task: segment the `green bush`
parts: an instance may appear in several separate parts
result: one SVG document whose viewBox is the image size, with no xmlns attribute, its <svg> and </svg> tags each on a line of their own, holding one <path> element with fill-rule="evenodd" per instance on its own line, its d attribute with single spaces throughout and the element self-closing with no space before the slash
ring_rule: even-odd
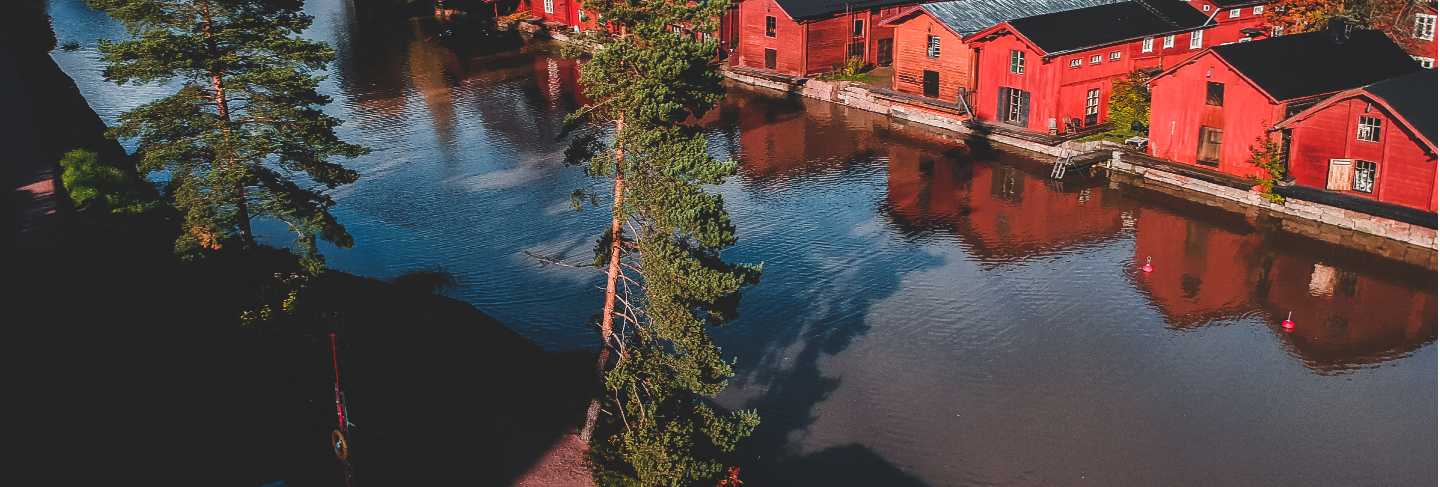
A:
<svg viewBox="0 0 1440 487">
<path fill-rule="evenodd" d="M 124 214 L 138 214 L 146 212 L 154 206 L 154 202 L 146 198 L 138 185 L 143 184 L 122 170 L 114 166 L 102 163 L 95 152 L 82 149 L 75 149 L 64 154 L 59 162 L 61 170 L 61 182 L 75 206 L 83 210 L 97 209 L 104 212 Z"/>
<path fill-rule="evenodd" d="M 1129 137 L 1148 133 L 1151 97 L 1148 86 L 1150 76 L 1137 70 L 1124 78 L 1115 80 L 1108 104 L 1108 120 L 1113 128 L 1107 133 L 1113 138 L 1123 139 Z"/>
</svg>

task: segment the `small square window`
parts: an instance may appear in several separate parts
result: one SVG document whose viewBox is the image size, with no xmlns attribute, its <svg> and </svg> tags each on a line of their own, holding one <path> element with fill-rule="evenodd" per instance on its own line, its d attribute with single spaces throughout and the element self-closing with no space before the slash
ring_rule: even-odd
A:
<svg viewBox="0 0 1440 487">
<path fill-rule="evenodd" d="M 1102 60 L 1102 56 L 1097 54 L 1090 57 L 1090 64 L 1100 64 Z"/>
<path fill-rule="evenodd" d="M 1252 8 L 1252 14 L 1255 15 L 1259 15 L 1263 13 L 1264 11 L 1264 6 L 1262 5 L 1257 5 Z"/>
<path fill-rule="evenodd" d="M 1204 104 L 1214 106 L 1223 106 L 1224 102 L 1224 84 L 1216 82 L 1206 82 L 1206 100 Z"/>
<path fill-rule="evenodd" d="M 1381 122 L 1378 117 L 1360 116 L 1357 129 L 1357 139 L 1362 141 L 1379 142 L 1380 138 Z"/>
<path fill-rule="evenodd" d="M 1175 44 L 1175 35 L 1167 35 L 1164 39 L 1163 44 L 1163 48 L 1173 48 Z"/>
<path fill-rule="evenodd" d="M 1418 56 L 1412 56 L 1412 58 L 1416 60 L 1421 67 L 1427 69 L 1434 69 L 1435 65 L 1435 61 L 1433 58 Z"/>
<path fill-rule="evenodd" d="M 1142 44 L 1141 51 L 1144 53 L 1148 53 L 1153 51 L 1154 47 L 1154 37 L 1147 37 L 1143 39 Z"/>
<path fill-rule="evenodd" d="M 1069 61 L 1069 68 L 1080 68 L 1083 63 L 1082 59 L 1077 58 Z"/>
<path fill-rule="evenodd" d="M 1415 24 L 1414 37 L 1424 40 L 1434 40 L 1436 24 L 1436 15 L 1424 14 L 1416 14 L 1415 19 Z"/>
<path fill-rule="evenodd" d="M 1228 17 L 1231 18 L 1236 18 L 1241 16 L 1242 12 L 1242 10 L 1238 8 L 1234 8 L 1236 9 L 1230 9 Z"/>
<path fill-rule="evenodd" d="M 1114 51 L 1109 54 L 1109 59 L 1112 61 L 1117 61 L 1121 59 L 1121 52 L 1119 51 Z"/>
</svg>

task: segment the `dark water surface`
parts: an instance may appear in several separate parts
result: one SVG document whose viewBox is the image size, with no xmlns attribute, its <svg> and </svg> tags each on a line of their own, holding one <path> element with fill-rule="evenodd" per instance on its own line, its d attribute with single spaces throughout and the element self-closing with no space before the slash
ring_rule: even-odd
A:
<svg viewBox="0 0 1440 487">
<path fill-rule="evenodd" d="M 808 100 L 782 99 L 737 88 L 707 120 L 715 152 L 741 160 L 741 174 L 720 188 L 742 236 L 727 258 L 766 264 L 762 282 L 745 293 L 738 320 L 718 332 L 723 349 L 737 358 L 739 375 L 720 401 L 729 407 L 758 407 L 765 421 L 750 447 L 746 478 L 759 485 L 1421 485 L 1436 476 L 1436 274 L 1271 230 L 1266 223 L 1094 178 L 1051 183 L 1039 162 L 898 126 L 882 116 Z M 363 179 L 336 192 L 338 216 L 356 237 L 356 248 L 327 252 L 332 266 L 381 279 L 437 266 L 455 274 L 463 285 L 453 293 L 550 350 L 590 347 L 596 339 L 584 324 L 600 304 L 597 273 L 537 264 L 525 250 L 585 262 L 607 219 L 605 208 L 570 209 L 572 190 L 607 186 L 561 164 L 560 120 L 578 105 L 576 63 L 546 53 L 544 47 L 459 31 L 447 37 L 429 20 L 365 19 L 342 0 L 311 0 L 308 10 L 318 18 L 310 35 L 334 43 L 340 58 L 322 89 L 335 98 L 328 111 L 346 121 L 341 134 L 375 151 L 353 162 Z M 162 87 L 117 87 L 102 80 L 94 39 L 122 35 L 123 29 L 77 0 L 51 1 L 59 41 L 80 41 L 83 49 L 53 54 L 105 120 L 167 91 Z M 284 229 L 264 224 L 270 243 L 285 244 Z M 1291 311 L 1299 327 L 1288 335 L 1277 324 Z M 1147 257 L 1154 258 L 1154 273 L 1137 271 Z"/>
</svg>

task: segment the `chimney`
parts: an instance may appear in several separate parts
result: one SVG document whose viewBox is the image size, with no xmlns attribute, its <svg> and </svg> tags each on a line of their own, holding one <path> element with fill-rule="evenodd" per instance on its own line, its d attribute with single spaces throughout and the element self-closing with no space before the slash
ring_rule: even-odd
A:
<svg viewBox="0 0 1440 487">
<path fill-rule="evenodd" d="M 1348 41 L 1350 36 L 1351 26 L 1346 19 L 1339 17 L 1330 18 L 1326 30 L 1332 43 L 1336 45 L 1341 45 Z"/>
</svg>

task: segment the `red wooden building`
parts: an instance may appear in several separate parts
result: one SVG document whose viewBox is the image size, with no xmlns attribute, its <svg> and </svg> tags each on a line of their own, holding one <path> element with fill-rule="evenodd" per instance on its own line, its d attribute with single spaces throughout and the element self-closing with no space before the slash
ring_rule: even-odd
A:
<svg viewBox="0 0 1440 487">
<path fill-rule="evenodd" d="M 1400 43 L 1423 68 L 1434 69 L 1437 57 L 1437 33 L 1440 33 L 1440 27 L 1437 27 L 1437 10 L 1435 0 L 1410 2 L 1410 9 L 1406 11 L 1399 23 L 1396 30 L 1407 31 L 1409 35 L 1405 41 Z"/>
<path fill-rule="evenodd" d="M 1437 211 L 1436 188 L 1436 161 L 1437 79 L 1434 70 L 1426 70 L 1341 92 L 1279 123 L 1276 128 L 1283 131 L 1289 141 L 1289 175 L 1298 184 L 1433 212 Z"/>
<path fill-rule="evenodd" d="M 897 13 L 901 7 L 915 0 L 740 0 L 737 26 L 738 40 L 738 66 L 770 70 L 795 76 L 808 76 L 830 72 L 845 64 L 847 58 L 857 57 L 872 65 L 890 65 L 893 49 L 892 28 L 876 25 L 882 20 Z"/>
<path fill-rule="evenodd" d="M 964 40 L 978 48 L 974 116 L 980 120 L 1036 132 L 1066 134 L 1104 123 L 1113 81 L 1139 69 L 1156 68 L 1173 64 L 1207 46 L 1206 28 L 1214 25 L 1199 11 L 1178 0 L 1133 0 L 1123 2 L 1011 20 L 967 36 Z"/>
<path fill-rule="evenodd" d="M 1196 164 L 1241 177 L 1259 176 L 1261 170 L 1250 162 L 1250 151 L 1279 122 L 1332 94 L 1417 70 L 1417 64 L 1382 33 L 1375 31 L 1353 31 L 1340 28 L 1319 32 L 1281 36 L 1260 41 L 1217 46 L 1168 69 L 1152 79 L 1151 122 L 1149 136 L 1152 155 L 1188 164 Z"/>
<path fill-rule="evenodd" d="M 1281 34 L 1268 24 L 1266 17 L 1273 0 L 1185 0 L 1191 6 L 1200 10 L 1206 16 L 1211 18 L 1215 25 L 1205 33 L 1211 37 L 1214 45 L 1218 45 L 1235 42 L 1247 42 Z"/>
<path fill-rule="evenodd" d="M 1011 19 L 1113 3 L 1119 0 L 952 0 L 924 4 L 907 8 L 884 21 L 882 25 L 894 28 L 894 58 L 892 84 L 893 90 L 958 103 L 961 92 L 974 93 L 975 49 L 962 39 L 966 36 Z"/>
</svg>

